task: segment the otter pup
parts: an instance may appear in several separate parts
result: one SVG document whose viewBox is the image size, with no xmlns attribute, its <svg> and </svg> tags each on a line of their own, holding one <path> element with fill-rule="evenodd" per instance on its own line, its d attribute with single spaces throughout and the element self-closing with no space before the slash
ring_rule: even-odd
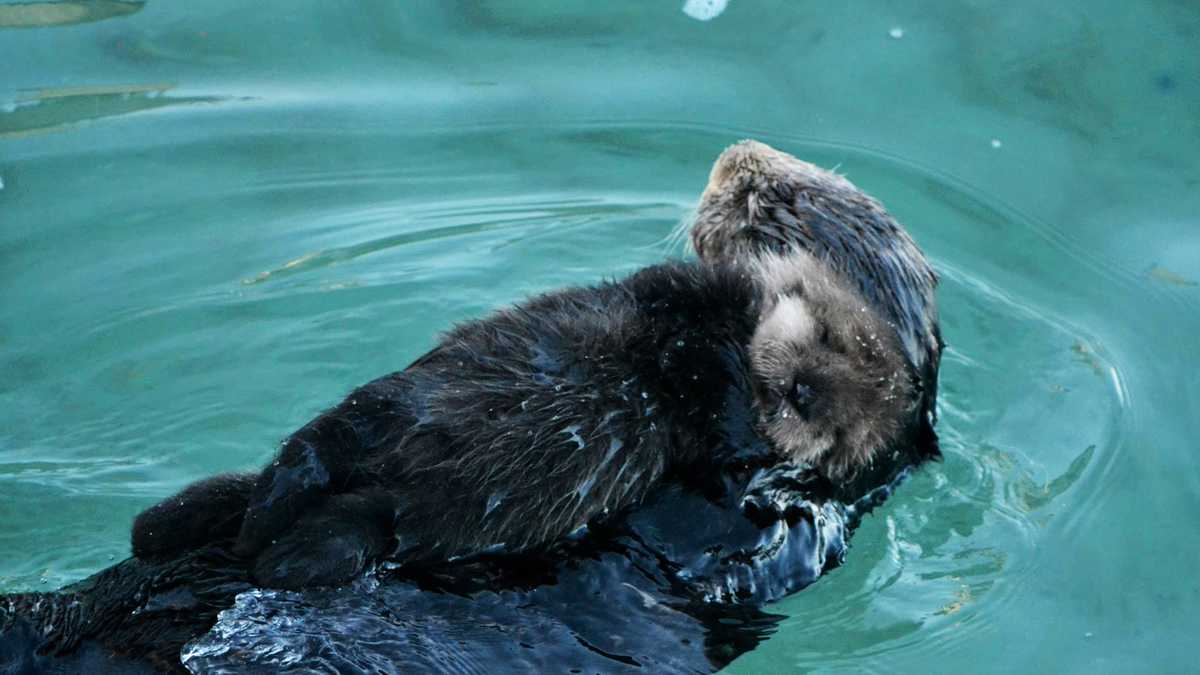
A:
<svg viewBox="0 0 1200 675">
<path fill-rule="evenodd" d="M 939 456 L 935 431 L 938 371 L 942 347 L 935 294 L 938 277 L 908 233 L 879 203 L 840 175 L 827 171 L 757 141 L 745 140 L 726 149 L 715 162 L 691 227 L 690 242 L 702 261 L 719 262 L 753 259 L 767 253 L 786 254 L 797 252 L 810 254 L 839 272 L 869 303 L 898 335 L 908 361 L 920 377 L 921 403 L 918 409 L 921 419 L 920 451 L 926 456 Z"/>
<path fill-rule="evenodd" d="M 369 561 L 385 556 L 402 563 L 434 561 L 491 551 L 512 552 L 542 548 L 605 515 L 636 503 L 668 472 L 700 472 L 727 451 L 723 420 L 750 414 L 781 459 L 808 464 L 835 480 L 862 466 L 877 452 L 903 440 L 918 399 L 918 389 L 895 334 L 850 284 L 813 258 L 794 253 L 786 257 L 763 255 L 736 266 L 672 263 L 647 268 L 623 280 L 542 295 L 481 320 L 464 323 L 446 334 L 438 346 L 405 369 L 363 386 L 288 438 L 276 459 L 258 477 L 222 476 L 199 483 L 139 515 L 133 530 L 133 553 L 142 559 L 168 556 L 218 538 L 236 537 L 236 551 L 252 559 L 251 574 L 263 585 L 289 588 L 340 583 L 359 573 Z M 748 399 L 753 410 L 732 410 Z"/>
</svg>

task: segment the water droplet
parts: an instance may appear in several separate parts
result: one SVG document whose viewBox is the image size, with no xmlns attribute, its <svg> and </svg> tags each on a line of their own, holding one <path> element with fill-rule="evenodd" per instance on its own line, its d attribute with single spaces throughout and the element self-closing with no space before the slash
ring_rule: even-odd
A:
<svg viewBox="0 0 1200 675">
<path fill-rule="evenodd" d="M 905 33 L 903 27 L 895 26 L 890 29 L 888 34 L 892 38 L 897 40 L 903 38 Z"/>
<path fill-rule="evenodd" d="M 485 518 L 498 507 L 507 496 L 507 492 L 502 490 L 490 495 L 486 504 L 484 516 Z"/>
<path fill-rule="evenodd" d="M 996 138 L 992 138 L 990 142 L 991 147 L 994 149 L 998 149 L 1002 147 L 1002 141 Z"/>
</svg>

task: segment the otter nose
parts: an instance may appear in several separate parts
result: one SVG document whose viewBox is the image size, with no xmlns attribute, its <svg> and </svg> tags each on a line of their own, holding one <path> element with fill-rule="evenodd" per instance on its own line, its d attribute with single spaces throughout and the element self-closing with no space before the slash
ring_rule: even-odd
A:
<svg viewBox="0 0 1200 675">
<path fill-rule="evenodd" d="M 788 400 L 802 420 L 808 418 L 813 397 L 813 392 L 811 387 L 798 381 L 787 393 Z"/>
</svg>

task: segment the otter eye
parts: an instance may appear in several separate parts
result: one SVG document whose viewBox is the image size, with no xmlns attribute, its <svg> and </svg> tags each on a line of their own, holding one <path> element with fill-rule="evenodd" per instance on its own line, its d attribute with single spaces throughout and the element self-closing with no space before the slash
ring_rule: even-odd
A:
<svg viewBox="0 0 1200 675">
<path fill-rule="evenodd" d="M 786 394 L 787 400 L 800 416 L 802 418 L 807 418 L 812 398 L 812 388 L 801 382 L 796 382 Z"/>
</svg>

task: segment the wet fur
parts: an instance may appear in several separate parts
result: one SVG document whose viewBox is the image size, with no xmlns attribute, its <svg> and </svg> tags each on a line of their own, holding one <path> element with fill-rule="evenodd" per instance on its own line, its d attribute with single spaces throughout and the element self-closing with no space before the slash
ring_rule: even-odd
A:
<svg viewBox="0 0 1200 675">
<path fill-rule="evenodd" d="M 923 446 L 928 456 L 939 456 L 935 431 L 937 384 L 942 344 L 935 293 L 938 278 L 919 248 L 900 224 L 875 200 L 844 178 L 753 140 L 746 140 L 730 147 L 716 160 L 691 227 L 691 245 L 703 260 L 726 262 L 751 259 L 767 253 L 787 254 L 798 250 L 809 253 L 848 279 L 893 328 L 910 363 L 918 374 L 922 401 L 920 407 Z"/>
<path fill-rule="evenodd" d="M 751 342 L 750 357 L 764 435 L 791 461 L 818 466 L 824 476 L 840 481 L 871 462 L 877 454 L 891 446 L 917 411 L 919 383 L 909 368 L 895 333 L 844 280 L 807 254 L 799 251 L 784 255 L 767 253 L 757 258 L 752 268 L 768 288 L 778 289 L 763 310 L 764 319 Z M 803 386 L 809 397 L 799 409 L 788 397 L 788 388 Z"/>
<path fill-rule="evenodd" d="M 729 268 L 674 264 L 650 268 L 624 281 L 550 294 L 451 331 L 440 346 L 405 370 L 369 383 L 286 439 L 277 459 L 252 482 L 234 475 L 166 500 L 139 519 L 133 535 L 135 556 L 163 557 L 236 529 L 237 552 L 252 559 L 254 576 L 263 585 L 293 587 L 342 581 L 368 561 L 387 555 L 404 563 L 443 559 L 491 550 L 517 551 L 544 546 L 604 514 L 637 502 L 670 470 L 693 478 L 723 443 L 721 415 L 755 415 L 762 434 L 795 459 L 809 460 L 834 479 L 853 472 L 885 449 L 896 450 L 916 436 L 927 457 L 937 453 L 932 424 L 941 344 L 933 295 L 936 277 L 908 235 L 879 205 L 842 178 L 750 141 L 730 149 L 717 161 L 693 228 L 692 243 L 705 261 L 739 263 Z M 782 393 L 767 384 L 796 377 L 797 368 L 812 373 L 817 404 L 802 424 L 782 416 Z M 895 339 L 916 377 L 897 376 Z M 793 269 L 761 262 L 773 252 L 798 262 Z M 846 312 L 865 304 L 880 315 L 849 319 Z M 841 294 L 821 284 L 840 275 L 850 282 Z M 723 405 L 752 400 L 756 410 L 726 410 Z M 223 508 L 207 510 L 188 503 L 205 504 L 211 495 Z M 881 334 L 881 322 L 896 330 Z"/>
<path fill-rule="evenodd" d="M 636 502 L 671 468 L 688 464 L 720 443 L 717 424 L 732 371 L 745 368 L 746 352 L 757 319 L 758 289 L 743 271 L 699 265 L 671 264 L 647 269 L 623 281 L 549 294 L 452 330 L 435 349 L 405 370 L 369 383 L 287 439 L 277 459 L 255 480 L 237 539 L 237 551 L 253 558 L 258 582 L 287 588 L 345 580 L 345 561 L 326 562 L 331 551 L 363 551 L 362 560 L 386 554 L 403 561 L 438 560 L 490 550 L 518 551 L 545 545 L 585 525 L 592 518 Z M 152 508 L 137 524 L 154 524 L 154 537 L 135 527 L 133 539 L 137 556 L 168 556 L 172 549 L 158 532 L 185 532 L 195 512 L 187 491 Z M 194 537 L 181 534 L 176 551 L 192 545 Z M 164 526 L 173 511 L 179 519 L 174 528 Z M 191 497 L 214 487 L 194 488 Z"/>
<path fill-rule="evenodd" d="M 900 361 L 869 363 L 848 340 L 875 327 L 867 316 L 839 319 L 839 314 L 866 304 L 839 282 L 768 270 L 756 262 L 743 267 L 674 263 L 647 268 L 622 281 L 547 294 L 450 331 L 436 348 L 406 369 L 365 385 L 290 437 L 273 463 L 249 485 L 244 476 L 209 479 L 139 516 L 132 538 L 137 557 L 164 557 L 197 543 L 196 526 L 214 536 L 231 532 L 230 522 L 201 507 L 211 495 L 236 508 L 242 495 L 247 505 L 237 533 L 236 552 L 250 558 L 258 583 L 289 588 L 337 583 L 351 577 L 371 560 L 386 557 L 405 563 L 429 562 L 490 551 L 518 552 L 547 546 L 598 518 L 639 502 L 666 473 L 676 470 L 694 480 L 738 442 L 724 437 L 729 416 L 758 416 L 782 457 L 806 461 L 836 477 L 891 441 L 882 437 L 901 428 L 882 422 L 863 434 L 853 415 L 896 415 L 890 404 L 866 411 L 855 401 L 821 401 L 834 413 L 807 421 L 779 419 L 763 375 L 819 380 L 824 369 L 865 367 L 871 381 L 854 386 L 875 387 Z M 795 443 L 804 439 L 802 424 L 841 441 L 813 452 Z M 802 302 L 814 329 L 802 335 L 785 328 L 796 321 L 793 302 Z M 860 395 L 849 381 L 821 388 L 820 396 Z M 786 362 L 803 354 L 813 372 L 807 375 Z M 880 442 L 846 455 L 845 442 Z M 783 332 L 763 336 L 761 326 L 783 326 Z M 783 356 L 754 356 L 755 348 Z M 751 400 L 754 411 L 738 409 Z"/>
</svg>

